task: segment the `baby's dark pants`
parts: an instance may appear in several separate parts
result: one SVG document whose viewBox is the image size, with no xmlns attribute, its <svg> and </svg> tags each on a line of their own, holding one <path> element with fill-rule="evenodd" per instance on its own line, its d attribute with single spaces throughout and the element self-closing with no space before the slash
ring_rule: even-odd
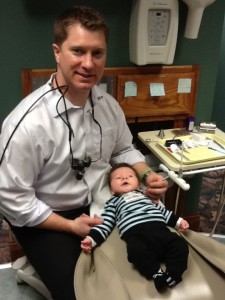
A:
<svg viewBox="0 0 225 300">
<path fill-rule="evenodd" d="M 182 275 L 187 268 L 188 255 L 189 251 L 187 242 L 175 232 L 171 232 L 164 224 L 147 222 L 149 223 L 139 224 L 128 231 L 123 237 L 127 245 L 128 262 L 135 264 L 134 265 L 139 272 L 148 279 L 151 279 L 154 274 L 160 269 L 160 262 L 164 262 L 166 267 L 166 272 L 169 272 L 173 279 L 178 282 L 181 281 Z"/>
</svg>

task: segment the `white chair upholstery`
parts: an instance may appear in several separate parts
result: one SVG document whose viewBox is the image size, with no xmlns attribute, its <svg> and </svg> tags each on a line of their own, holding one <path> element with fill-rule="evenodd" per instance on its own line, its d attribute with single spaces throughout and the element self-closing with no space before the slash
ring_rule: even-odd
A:
<svg viewBox="0 0 225 300">
<path fill-rule="evenodd" d="M 159 294 L 156 289 L 152 280 L 147 280 L 134 269 L 133 265 L 128 262 L 127 258 L 125 242 L 119 238 L 118 230 L 114 229 L 112 233 L 108 238 L 101 246 L 96 248 L 92 255 L 82 253 L 79 259 L 75 272 L 75 277 L 74 281 L 77 298 L 77 300 L 82 300 L 86 299 L 91 300 L 118 300 L 151 300 L 149 299 L 160 300 L 164 299 L 171 300 L 224 300 L 225 290 L 225 262 L 224 258 L 225 250 L 225 246 L 211 238 L 189 230 L 185 233 L 184 237 L 190 244 L 189 251 L 190 249 L 188 267 L 183 276 L 183 281 L 176 286 L 167 290 L 164 294 Z"/>
</svg>

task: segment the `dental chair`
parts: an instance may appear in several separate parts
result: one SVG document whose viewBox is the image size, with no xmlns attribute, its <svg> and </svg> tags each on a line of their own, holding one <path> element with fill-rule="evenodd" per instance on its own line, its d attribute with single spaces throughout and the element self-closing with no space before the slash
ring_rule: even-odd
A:
<svg viewBox="0 0 225 300">
<path fill-rule="evenodd" d="M 127 260 L 125 243 L 119 237 L 117 229 L 114 230 L 107 240 L 90 255 L 81 252 L 75 271 L 74 284 L 76 292 L 77 300 L 152 300 L 150 299 L 159 300 L 163 299 L 182 300 L 224 300 L 225 294 L 225 246 L 212 238 L 204 236 L 188 229 L 183 235 L 189 244 L 189 258 L 188 267 L 183 276 L 183 281 L 176 286 L 167 290 L 164 294 L 159 294 L 155 288 L 153 281 L 149 281 L 140 275 Z M 16 268 L 22 263 L 17 271 L 16 279 L 18 283 L 25 282 L 35 289 L 47 299 L 52 299 L 48 290 L 42 282 L 33 268 L 26 259 L 26 257 L 22 257 L 12 265 Z"/>
<path fill-rule="evenodd" d="M 18 284 L 26 283 L 28 284 L 36 290 L 45 298 L 49 300 L 52 300 L 51 294 L 47 288 L 41 280 L 33 267 L 28 260 L 26 256 L 22 256 L 24 257 L 19 258 L 12 264 L 12 268 L 17 271 L 16 272 L 16 279 Z"/>
<path fill-rule="evenodd" d="M 119 237 L 117 229 L 114 230 L 107 241 L 99 247 L 90 255 L 82 253 L 79 259 L 75 272 L 75 276 L 74 280 L 77 299 L 82 300 L 86 299 L 91 300 L 148 300 L 152 299 L 157 300 L 165 299 L 180 300 L 224 300 L 225 294 L 225 264 L 224 260 L 225 252 L 225 246 L 209 237 L 207 237 L 189 230 L 184 234 L 184 238 L 188 241 L 190 249 L 188 267 L 183 276 L 183 281 L 174 287 L 161 294 L 158 293 L 152 280 L 147 280 L 139 274 L 127 260 L 126 249 L 125 243 Z"/>
<path fill-rule="evenodd" d="M 182 235 L 185 240 L 189 243 L 189 253 L 188 268 L 183 275 L 183 281 L 173 288 L 169 289 L 164 294 L 159 294 L 156 289 L 152 280 L 147 280 L 136 271 L 132 264 L 128 262 L 125 242 L 119 238 L 118 228 L 115 228 L 105 242 L 98 247 L 90 254 L 81 253 L 75 270 L 74 283 L 77 300 L 149 300 L 153 299 L 158 300 L 165 299 L 170 300 L 224 300 L 225 294 L 225 246 L 212 238 L 190 230 L 185 231 Z M 106 179 L 102 179 L 94 193 L 94 200 L 91 210 L 91 214 L 95 213 L 100 214 L 104 201 L 110 196 L 109 191 L 106 183 Z"/>
<path fill-rule="evenodd" d="M 180 233 L 189 244 L 189 253 L 188 268 L 183 275 L 183 281 L 176 286 L 168 290 L 162 294 L 158 293 L 152 280 L 148 280 L 141 276 L 127 260 L 126 247 L 125 242 L 120 239 L 117 228 L 115 228 L 107 240 L 90 254 L 81 253 L 75 270 L 74 279 L 74 284 L 77 300 L 152 300 L 150 299 L 159 300 L 163 299 L 182 300 L 224 300 L 225 294 L 225 246 L 212 238 L 190 230 Z M 47 299 L 52 299 L 49 292 L 38 276 L 34 269 L 26 258 L 22 257 L 13 263 L 13 268 L 17 270 L 16 275 L 18 283 L 26 282 L 34 288 Z M 104 176 L 102 180 L 96 186 L 96 190 L 93 191 L 94 201 L 91 207 L 91 215 L 101 213 L 104 203 L 110 194 L 107 183 L 107 176 Z"/>
</svg>

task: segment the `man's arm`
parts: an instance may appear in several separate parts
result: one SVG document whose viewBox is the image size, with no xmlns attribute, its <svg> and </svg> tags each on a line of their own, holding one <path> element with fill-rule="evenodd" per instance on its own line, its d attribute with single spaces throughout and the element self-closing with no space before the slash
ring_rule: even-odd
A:
<svg viewBox="0 0 225 300">
<path fill-rule="evenodd" d="M 55 213 L 52 213 L 45 221 L 36 226 L 36 227 L 44 229 L 52 230 L 57 231 L 66 232 L 70 234 L 78 235 L 83 237 L 87 235 L 93 226 L 101 224 L 104 221 L 99 217 L 95 216 L 92 218 L 85 214 L 83 214 L 79 217 L 74 219 L 75 220 L 70 220 L 60 216 Z"/>
</svg>

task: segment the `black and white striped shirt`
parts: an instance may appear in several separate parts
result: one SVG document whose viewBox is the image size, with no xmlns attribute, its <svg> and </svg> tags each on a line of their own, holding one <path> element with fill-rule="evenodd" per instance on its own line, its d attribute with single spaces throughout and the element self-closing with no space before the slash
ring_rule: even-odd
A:
<svg viewBox="0 0 225 300">
<path fill-rule="evenodd" d="M 115 225 L 118 227 L 121 238 L 125 232 L 134 226 L 142 223 L 151 222 L 161 222 L 169 226 L 175 227 L 178 217 L 176 217 L 172 211 L 169 211 L 159 204 L 153 204 L 151 200 L 147 197 L 140 191 L 134 191 L 127 193 L 120 196 L 113 196 L 107 201 L 105 206 L 104 211 L 101 216 L 105 221 L 101 224 L 93 227 L 88 235 L 90 237 L 98 244 L 103 242 L 111 232 Z"/>
</svg>

